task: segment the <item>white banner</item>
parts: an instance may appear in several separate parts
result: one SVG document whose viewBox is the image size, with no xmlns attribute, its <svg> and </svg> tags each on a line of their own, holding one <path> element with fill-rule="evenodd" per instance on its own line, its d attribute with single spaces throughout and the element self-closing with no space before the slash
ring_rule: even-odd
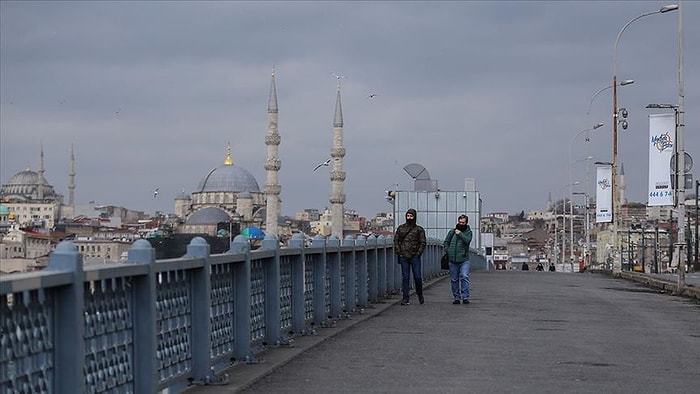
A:
<svg viewBox="0 0 700 394">
<path fill-rule="evenodd" d="M 596 190 L 596 223 L 607 223 L 612 222 L 613 217 L 612 200 L 612 167 L 607 166 L 605 167 L 597 167 Z"/>
<path fill-rule="evenodd" d="M 673 206 L 674 198 L 674 194 L 671 184 L 671 173 L 670 162 L 674 151 L 675 135 L 675 113 L 667 114 L 655 114 L 649 115 L 649 163 L 648 186 L 648 206 Z"/>
</svg>

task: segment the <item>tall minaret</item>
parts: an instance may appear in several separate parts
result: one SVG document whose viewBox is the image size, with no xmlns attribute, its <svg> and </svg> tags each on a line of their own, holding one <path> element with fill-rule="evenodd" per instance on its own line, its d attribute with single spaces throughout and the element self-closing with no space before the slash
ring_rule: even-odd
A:
<svg viewBox="0 0 700 394">
<path fill-rule="evenodd" d="M 332 166 L 330 177 L 332 188 L 332 193 L 328 201 L 332 204 L 331 211 L 331 234 L 336 236 L 342 240 L 343 236 L 344 208 L 344 204 L 346 197 L 343 191 L 343 185 L 346 175 L 343 169 L 343 159 L 345 155 L 345 149 L 343 146 L 343 121 L 340 90 L 340 79 L 338 79 L 336 105 L 333 126 L 333 145 L 331 150 Z"/>
<path fill-rule="evenodd" d="M 621 205 L 627 205 L 626 192 L 626 185 L 624 168 L 624 164 L 621 163 L 620 177 L 619 194 L 619 200 Z"/>
<path fill-rule="evenodd" d="M 281 138 L 278 132 L 278 110 L 276 90 L 274 69 L 273 67 L 268 106 L 268 131 L 264 141 L 267 146 L 267 159 L 264 167 L 266 171 L 266 182 L 264 187 L 264 191 L 266 199 L 266 224 L 265 228 L 268 233 L 272 233 L 279 236 L 278 229 L 278 219 L 281 211 L 279 195 L 281 191 L 281 187 L 278 180 L 278 174 L 281 167 L 281 162 L 278 158 L 278 147 L 281 141 Z"/>
<path fill-rule="evenodd" d="M 39 200 L 43 200 L 44 198 L 44 161 L 43 142 L 40 145 L 40 160 L 38 172 L 38 182 L 37 186 L 38 192 L 37 196 Z"/>
<path fill-rule="evenodd" d="M 75 167 L 74 148 L 72 143 L 71 145 L 71 149 L 69 175 L 69 186 L 68 184 L 69 191 L 69 196 L 68 205 L 74 207 L 75 201 L 74 202 L 75 192 Z"/>
</svg>

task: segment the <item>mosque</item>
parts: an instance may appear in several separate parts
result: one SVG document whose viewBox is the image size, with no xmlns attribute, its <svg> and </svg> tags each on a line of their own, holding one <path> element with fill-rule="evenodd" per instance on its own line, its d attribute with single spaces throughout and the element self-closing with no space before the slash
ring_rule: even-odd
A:
<svg viewBox="0 0 700 394">
<path fill-rule="evenodd" d="M 278 179 L 281 162 L 278 157 L 278 150 L 281 140 L 277 127 L 278 113 L 275 74 L 273 69 L 268 104 L 268 130 L 264 140 L 267 146 L 266 181 L 262 189 L 249 171 L 235 164 L 231 156 L 231 146 L 227 146 L 226 156 L 222 164 L 214 168 L 203 177 L 194 191 L 189 194 L 182 193 L 175 197 L 174 212 L 177 219 L 174 225 L 174 232 L 184 234 L 196 233 L 221 236 L 221 229 L 233 236 L 249 227 L 255 227 L 277 235 L 281 241 L 291 237 L 290 227 L 281 215 L 280 185 Z M 0 221 L 16 223 L 21 225 L 32 224 L 51 230 L 60 219 L 72 219 L 75 212 L 75 180 L 74 159 L 72 147 L 69 175 L 69 199 L 65 204 L 62 197 L 44 177 L 43 152 L 42 146 L 38 172 L 27 169 L 12 176 L 8 182 L 0 187 Z M 333 132 L 333 145 L 331 152 L 333 167 L 331 173 L 332 193 L 330 199 L 333 209 L 333 223 L 339 223 L 332 233 L 342 239 L 343 207 L 345 196 L 342 189 L 345 175 L 342 165 L 345 150 L 342 146 L 342 113 L 340 101 L 340 84 L 338 84 Z"/>
</svg>

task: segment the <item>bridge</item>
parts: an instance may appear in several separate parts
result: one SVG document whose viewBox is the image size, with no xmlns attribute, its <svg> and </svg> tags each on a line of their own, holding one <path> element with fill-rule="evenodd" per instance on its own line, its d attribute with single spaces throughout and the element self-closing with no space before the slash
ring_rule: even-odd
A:
<svg viewBox="0 0 700 394">
<path fill-rule="evenodd" d="M 0 277 L 0 393 L 56 392 L 167 393 L 229 392 L 322 391 L 340 387 L 340 391 L 372 391 L 372 387 L 396 388 L 396 381 L 410 391 L 483 392 L 510 391 L 546 382 L 553 392 L 567 384 L 581 392 L 614 387 L 618 379 L 662 370 L 664 376 L 653 381 L 671 391 L 687 390 L 687 382 L 679 378 L 693 372 L 700 358 L 697 329 L 700 318 L 698 307 L 607 275 L 489 271 L 482 258 L 474 254 L 474 302 L 469 305 L 451 305 L 447 281 L 439 267 L 442 240 L 430 238 L 424 256 L 424 277 L 428 283 L 425 305 L 397 306 L 400 277 L 391 237 L 317 238 L 306 248 L 303 238 L 294 238 L 285 248 L 271 235 L 254 251 L 245 237 L 236 237 L 227 253 L 212 255 L 204 239 L 194 238 L 181 259 L 155 260 L 155 252 L 146 240 L 134 242 L 126 263 L 82 267 L 82 256 L 70 241 L 58 245 L 44 271 Z M 596 371 L 609 369 L 608 386 L 579 383 L 573 371 L 584 370 L 584 381 L 591 381 Z M 648 379 L 638 381 L 639 391 L 654 390 Z M 656 352 L 640 360 L 640 348 Z M 305 349 L 324 356 L 303 356 Z M 308 363 L 322 363 L 302 373 Z M 318 346 L 332 341 L 338 348 Z"/>
</svg>

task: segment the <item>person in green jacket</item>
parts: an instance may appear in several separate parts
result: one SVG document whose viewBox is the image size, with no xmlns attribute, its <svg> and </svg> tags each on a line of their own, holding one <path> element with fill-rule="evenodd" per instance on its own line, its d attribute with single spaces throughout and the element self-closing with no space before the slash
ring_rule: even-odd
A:
<svg viewBox="0 0 700 394">
<path fill-rule="evenodd" d="M 472 232 L 468 224 L 468 217 L 465 215 L 459 215 L 456 227 L 449 231 L 443 243 L 444 248 L 449 257 L 450 262 L 449 267 L 449 272 L 451 284 L 451 289 L 453 297 L 453 304 L 469 304 L 470 290 L 470 279 L 469 275 L 470 271 L 469 250 L 469 246 L 472 239 Z"/>
</svg>

